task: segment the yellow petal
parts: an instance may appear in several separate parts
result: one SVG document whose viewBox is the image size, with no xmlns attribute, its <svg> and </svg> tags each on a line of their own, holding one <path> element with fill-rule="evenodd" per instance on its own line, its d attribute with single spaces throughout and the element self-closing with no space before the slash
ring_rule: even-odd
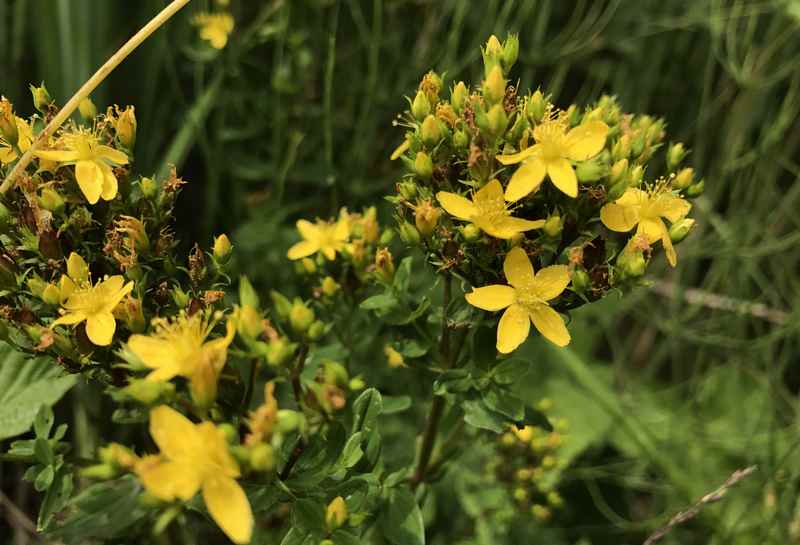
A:
<svg viewBox="0 0 800 545">
<path fill-rule="evenodd" d="M 505 197 L 506 201 L 513 202 L 518 200 L 537 190 L 541 184 L 546 173 L 546 167 L 543 161 L 537 157 L 533 157 L 524 162 L 516 171 L 511 178 L 505 192 Z"/>
<path fill-rule="evenodd" d="M 202 441 L 193 424 L 184 416 L 166 405 L 162 405 L 151 410 L 150 415 L 150 434 L 162 453 L 171 460 L 183 460 L 190 459 L 203 451 Z"/>
<path fill-rule="evenodd" d="M 300 259 L 311 255 L 319 250 L 319 244 L 312 242 L 305 240 L 307 241 L 302 241 L 294 245 L 288 250 L 287 255 L 289 259 L 294 260 Z"/>
<path fill-rule="evenodd" d="M 146 490 L 157 498 L 168 502 L 177 499 L 188 501 L 196 494 L 200 487 L 200 478 L 195 468 L 185 463 L 165 461 L 156 462 L 152 457 L 146 457 L 135 465 L 135 470 Z"/>
<path fill-rule="evenodd" d="M 441 191 L 436 194 L 437 200 L 445 211 L 457 218 L 464 220 L 468 220 L 477 213 L 475 205 L 469 200 L 455 193 Z"/>
<path fill-rule="evenodd" d="M 506 155 L 499 155 L 495 157 L 500 164 L 507 165 L 516 164 L 525 160 L 539 153 L 540 148 L 536 145 L 529 147 L 519 153 Z"/>
<path fill-rule="evenodd" d="M 608 203 L 601 208 L 600 213 L 601 222 L 609 229 L 618 232 L 627 232 L 634 228 L 639 221 L 638 207 L 625 206 L 617 203 Z"/>
<path fill-rule="evenodd" d="M 665 228 L 662 237 L 662 243 L 664 247 L 667 259 L 669 263 L 672 267 L 675 267 L 677 263 L 677 255 L 668 232 Z"/>
<path fill-rule="evenodd" d="M 645 237 L 650 245 L 661 239 L 665 232 L 667 232 L 666 226 L 660 218 L 642 218 L 638 224 L 637 235 L 641 235 Z"/>
<path fill-rule="evenodd" d="M 79 311 L 77 312 L 69 312 L 61 316 L 53 322 L 52 321 L 51 327 L 54 327 L 58 325 L 74 325 L 79 323 L 85 320 L 87 316 L 83 311 Z"/>
<path fill-rule="evenodd" d="M 348 239 L 350 235 L 350 229 L 349 222 L 347 217 L 343 217 L 336 222 L 333 235 L 335 240 L 340 241 L 344 241 Z"/>
<path fill-rule="evenodd" d="M 42 150 L 33 152 L 33 155 L 41 159 L 61 163 L 75 161 L 78 157 L 77 151 L 71 150 Z"/>
<path fill-rule="evenodd" d="M 210 422 L 204 422 L 195 427 L 202 440 L 206 454 L 209 458 L 221 471 L 223 476 L 235 478 L 240 476 L 240 468 L 230 453 L 225 433 L 220 429 Z"/>
<path fill-rule="evenodd" d="M 512 352 L 521 344 L 525 341 L 528 336 L 530 328 L 530 321 L 527 313 L 524 308 L 519 305 L 514 304 L 507 309 L 502 316 L 498 325 L 496 347 L 499 352 L 504 354 Z"/>
<path fill-rule="evenodd" d="M 96 162 L 83 160 L 76 163 L 75 175 L 79 186 L 89 204 L 96 204 L 101 196 L 104 179 L 104 177 Z"/>
<path fill-rule="evenodd" d="M 59 281 L 58 288 L 59 286 L 59 297 L 62 303 L 69 298 L 71 294 L 76 290 L 76 286 L 72 279 L 67 275 L 62 275 Z"/>
<path fill-rule="evenodd" d="M 540 304 L 533 307 L 530 311 L 530 318 L 536 328 L 546 339 L 555 344 L 562 347 L 570 343 L 570 336 L 563 319 L 557 312 L 545 304 Z"/>
<path fill-rule="evenodd" d="M 89 272 L 88 266 L 83 258 L 78 254 L 74 252 L 71 252 L 67 260 L 67 275 L 75 282 L 79 284 L 87 281 Z"/>
<path fill-rule="evenodd" d="M 555 186 L 564 193 L 569 196 L 575 198 L 578 194 L 578 184 L 575 172 L 568 160 L 562 158 L 547 163 L 547 173 Z"/>
<path fill-rule="evenodd" d="M 110 313 L 101 312 L 88 315 L 86 321 L 86 332 L 89 339 L 94 345 L 101 346 L 109 346 L 112 342 L 116 327 L 114 316 Z"/>
<path fill-rule="evenodd" d="M 648 194 L 643 190 L 636 188 L 628 188 L 622 196 L 614 202 L 617 204 L 628 207 L 640 207 L 647 203 L 649 199 Z"/>
<path fill-rule="evenodd" d="M 532 288 L 537 297 L 545 301 L 553 299 L 562 293 L 566 288 L 570 281 L 569 268 L 564 265 L 552 265 L 542 269 L 537 273 L 533 282 Z"/>
<path fill-rule="evenodd" d="M 681 219 L 687 215 L 691 208 L 691 204 L 683 199 L 677 196 L 669 194 L 662 194 L 657 196 L 653 205 L 653 211 L 660 216 L 665 217 L 671 222 L 675 222 Z"/>
<path fill-rule="evenodd" d="M 568 158 L 574 161 L 582 161 L 590 159 L 602 151 L 605 144 L 609 128 L 603 121 L 589 121 L 578 126 L 570 130 L 567 134 Z"/>
<path fill-rule="evenodd" d="M 322 248 L 321 249 L 321 250 L 323 254 L 327 259 L 331 261 L 335 260 L 336 255 L 336 251 L 334 247 L 332 246 L 328 245 Z"/>
<path fill-rule="evenodd" d="M 174 370 L 174 372 L 170 371 L 169 376 L 165 378 L 158 377 L 152 377 L 153 373 L 147 376 L 149 380 L 167 380 L 180 373 L 179 363 L 176 358 L 176 352 L 171 343 L 165 340 L 150 337 L 143 335 L 135 334 L 130 337 L 128 341 L 128 347 L 142 362 L 147 367 L 153 369 L 167 369 Z"/>
<path fill-rule="evenodd" d="M 390 157 L 390 160 L 394 161 L 405 153 L 409 149 L 411 144 L 410 140 L 406 139 L 393 151 Z"/>
<path fill-rule="evenodd" d="M 320 231 L 319 227 L 306 220 L 297 220 L 296 226 L 298 230 L 302 237 L 306 240 L 315 240 L 319 238 Z"/>
<path fill-rule="evenodd" d="M 119 165 L 123 165 L 128 163 L 128 156 L 123 152 L 106 145 L 100 145 L 95 148 L 98 157 Z"/>
<path fill-rule="evenodd" d="M 503 202 L 504 201 L 502 184 L 497 179 L 493 179 L 475 193 L 474 200 L 477 204 L 478 201 L 499 201 Z"/>
<path fill-rule="evenodd" d="M 534 269 L 529 258 L 524 250 L 518 246 L 511 249 L 505 257 L 503 267 L 505 276 L 508 282 L 518 290 L 531 285 L 534 280 Z"/>
<path fill-rule="evenodd" d="M 505 308 L 514 303 L 516 296 L 515 290 L 510 285 L 491 285 L 479 288 L 474 288 L 472 292 L 464 295 L 468 303 L 478 308 L 489 311 L 496 311 Z"/>
<path fill-rule="evenodd" d="M 475 223 L 489 235 L 498 238 L 505 239 L 509 239 L 520 233 L 543 227 L 546 220 L 527 220 L 510 216 L 506 216 L 491 222 L 481 218 L 476 218 Z"/>
<path fill-rule="evenodd" d="M 118 181 L 111 168 L 111 167 L 104 163 L 98 163 L 98 167 L 103 177 L 101 192 L 101 199 L 108 201 L 112 200 L 116 197 L 118 190 Z"/>
<path fill-rule="evenodd" d="M 249 502 L 241 486 L 233 479 L 221 476 L 216 476 L 205 481 L 202 490 L 204 500 L 210 515 L 230 540 L 239 545 L 249 543 L 251 539 L 254 523 L 254 519 Z"/>
</svg>

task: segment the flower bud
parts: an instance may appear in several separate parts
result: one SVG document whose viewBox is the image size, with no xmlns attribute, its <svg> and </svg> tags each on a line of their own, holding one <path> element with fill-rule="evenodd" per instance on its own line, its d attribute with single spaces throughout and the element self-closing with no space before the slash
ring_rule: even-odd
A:
<svg viewBox="0 0 800 545">
<path fill-rule="evenodd" d="M 694 198 L 700 196 L 704 191 L 704 179 L 701 179 L 700 181 L 690 186 L 686 191 L 686 196 L 690 198 Z"/>
<path fill-rule="evenodd" d="M 489 74 L 490 71 L 501 62 L 503 50 L 501 43 L 495 35 L 491 35 L 482 51 L 482 55 L 484 63 L 484 68 L 485 74 Z"/>
<path fill-rule="evenodd" d="M 401 367 L 405 366 L 404 358 L 398 351 L 394 349 L 391 345 L 388 344 L 384 346 L 384 353 L 387 359 L 387 363 L 390 368 L 394 368 Z"/>
<path fill-rule="evenodd" d="M 498 103 L 491 107 L 487 115 L 487 127 L 490 134 L 496 137 L 502 136 L 504 134 L 508 124 L 508 118 L 503 105 Z"/>
<path fill-rule="evenodd" d="M 412 245 L 416 245 L 420 243 L 421 238 L 419 233 L 414 226 L 407 222 L 403 222 L 400 226 L 399 229 L 401 240 L 407 244 Z"/>
<path fill-rule="evenodd" d="M 270 294 L 277 316 L 282 320 L 288 320 L 292 309 L 292 303 L 283 295 L 279 292 L 272 290 Z"/>
<path fill-rule="evenodd" d="M 299 298 L 295 298 L 289 313 L 289 320 L 292 327 L 295 332 L 301 334 L 307 332 L 315 320 L 315 312 L 310 308 Z"/>
<path fill-rule="evenodd" d="M 421 151 L 417 153 L 414 164 L 415 173 L 422 179 L 427 179 L 431 177 L 433 173 L 433 163 L 431 157 L 426 153 Z"/>
<path fill-rule="evenodd" d="M 609 201 L 614 201 L 620 198 L 624 194 L 628 187 L 626 180 L 620 180 L 619 182 L 615 183 L 608 188 L 606 195 L 606 199 Z"/>
<path fill-rule="evenodd" d="M 40 112 L 44 114 L 48 112 L 49 108 L 53 101 L 43 82 L 39 88 L 32 85 L 28 86 L 32 95 L 34 107 Z"/>
<path fill-rule="evenodd" d="M 129 150 L 133 149 L 135 143 L 137 127 L 137 123 L 133 106 L 129 106 L 121 112 L 114 123 L 114 127 L 118 138 L 121 144 Z"/>
<path fill-rule="evenodd" d="M 340 496 L 336 496 L 328 505 L 326 509 L 325 522 L 327 527 L 330 532 L 334 531 L 342 526 L 346 522 L 348 515 L 348 510 L 344 498 Z"/>
<path fill-rule="evenodd" d="M 526 116 L 522 115 L 518 115 L 516 119 L 514 124 L 509 131 L 508 140 L 514 142 L 519 141 L 522 137 L 524 132 L 529 126 L 529 124 Z"/>
<path fill-rule="evenodd" d="M 537 89 L 529 99 L 526 106 L 526 114 L 533 122 L 538 123 L 543 119 L 546 108 L 546 100 L 541 91 Z"/>
<path fill-rule="evenodd" d="M 14 113 L 12 104 L 4 97 L 0 97 L 0 137 L 12 146 L 16 146 L 18 142 L 18 129 L 16 121 L 16 117 Z"/>
<path fill-rule="evenodd" d="M 326 327 L 324 323 L 319 320 L 315 320 L 308 329 L 308 337 L 312 340 L 318 340 L 324 335 L 326 331 Z"/>
<path fill-rule="evenodd" d="M 153 199 L 157 196 L 159 187 L 157 183 L 152 178 L 142 177 L 140 181 L 140 185 L 142 192 L 143 196 L 148 199 Z"/>
<path fill-rule="evenodd" d="M 229 239 L 226 234 L 221 234 L 215 240 L 213 246 L 213 256 L 218 263 L 223 264 L 227 262 L 231 254 L 232 246 Z"/>
<path fill-rule="evenodd" d="M 300 274 L 306 274 L 311 275 L 317 272 L 317 266 L 314 260 L 308 257 L 301 259 L 298 264 Z"/>
<path fill-rule="evenodd" d="M 629 134 L 624 134 L 614 143 L 612 150 L 612 157 L 616 162 L 622 159 L 626 159 L 630 156 L 631 148 L 631 139 Z"/>
<path fill-rule="evenodd" d="M 478 240 L 482 235 L 481 229 L 474 224 L 470 223 L 461 227 L 461 232 L 465 240 L 471 242 Z"/>
<path fill-rule="evenodd" d="M 431 105 L 425 93 L 421 90 L 417 92 L 411 106 L 411 111 L 412 115 L 416 120 L 421 122 L 423 120 L 431 113 Z"/>
<path fill-rule="evenodd" d="M 590 182 L 596 182 L 606 175 L 608 168 L 604 163 L 598 160 L 589 160 L 587 161 L 579 162 L 575 168 L 577 179 L 581 182 L 585 183 Z"/>
<path fill-rule="evenodd" d="M 189 304 L 190 300 L 190 296 L 179 287 L 177 286 L 173 288 L 171 295 L 174 303 L 180 309 L 185 309 Z"/>
<path fill-rule="evenodd" d="M 391 283 L 394 277 L 395 271 L 395 266 L 391 252 L 388 248 L 381 248 L 376 252 L 375 259 L 375 272 L 377 277 L 382 281 L 386 283 Z"/>
<path fill-rule="evenodd" d="M 275 455 L 273 447 L 271 445 L 264 443 L 259 443 L 251 449 L 249 458 L 250 466 L 257 471 L 271 471 L 275 466 Z"/>
<path fill-rule="evenodd" d="M 421 126 L 421 139 L 426 146 L 430 148 L 434 147 L 442 138 L 442 130 L 440 122 L 436 118 L 435 116 L 429 114 L 424 120 Z"/>
<path fill-rule="evenodd" d="M 640 131 L 631 141 L 631 153 L 634 158 L 637 158 L 641 156 L 645 148 L 646 142 L 646 135 L 644 131 Z"/>
<path fill-rule="evenodd" d="M 56 285 L 52 283 L 48 283 L 43 291 L 42 290 L 41 299 L 47 304 L 55 306 L 59 304 L 61 299 L 60 294 L 60 290 Z"/>
<path fill-rule="evenodd" d="M 331 297 L 337 293 L 341 287 L 331 276 L 326 276 L 323 280 L 321 286 L 321 290 L 324 295 Z"/>
<path fill-rule="evenodd" d="M 501 61 L 503 68 L 506 72 L 509 72 L 517 60 L 519 52 L 519 37 L 515 34 L 509 34 L 503 44 L 501 57 Z"/>
<path fill-rule="evenodd" d="M 429 200 L 424 200 L 416 205 L 415 210 L 415 224 L 417 229 L 422 236 L 426 238 L 430 236 L 434 231 L 438 223 L 439 218 L 441 214 L 441 210 L 433 205 Z"/>
<path fill-rule="evenodd" d="M 682 190 L 686 189 L 693 183 L 694 171 L 692 167 L 688 167 L 680 170 L 672 181 L 672 185 L 675 189 Z"/>
<path fill-rule="evenodd" d="M 467 88 L 463 81 L 459 81 L 454 87 L 451 92 L 451 104 L 456 113 L 460 114 L 464 107 L 469 93 Z"/>
<path fill-rule="evenodd" d="M 97 115 L 97 109 L 95 105 L 91 99 L 87 96 L 88 97 L 83 98 L 79 104 L 79 110 L 81 117 L 87 120 L 92 119 Z"/>
<path fill-rule="evenodd" d="M 268 365 L 275 367 L 281 366 L 291 358 L 294 353 L 295 346 L 284 337 L 278 337 L 269 341 L 266 357 Z"/>
<path fill-rule="evenodd" d="M 297 430 L 303 431 L 306 427 L 306 420 L 304 415 L 296 411 L 285 409 L 280 409 L 277 414 L 277 422 L 276 431 L 280 434 L 285 434 Z"/>
<path fill-rule="evenodd" d="M 38 199 L 39 205 L 44 209 L 54 213 L 59 213 L 63 208 L 65 203 L 64 200 L 59 193 L 50 187 L 46 187 L 42 191 Z"/>
<path fill-rule="evenodd" d="M 616 264 L 624 275 L 628 277 L 641 277 L 646 272 L 647 262 L 642 251 L 636 250 L 630 250 L 626 249 L 618 256 Z"/>
<path fill-rule="evenodd" d="M 563 500 L 561 496 L 555 491 L 550 491 L 547 495 L 547 500 L 550 505 L 556 508 L 563 506 Z"/>
<path fill-rule="evenodd" d="M 265 329 L 263 320 L 257 309 L 253 306 L 244 303 L 238 310 L 236 314 L 236 323 L 238 332 L 244 339 L 253 340 L 259 338 Z"/>
<path fill-rule="evenodd" d="M 489 105 L 499 104 L 505 96 L 506 81 L 503 75 L 502 68 L 497 64 L 489 73 L 483 83 L 482 88 L 484 98 Z"/>
<path fill-rule="evenodd" d="M 463 129 L 458 129 L 453 135 L 453 146 L 458 150 L 465 150 L 468 148 L 470 140 L 467 132 Z"/>
<path fill-rule="evenodd" d="M 563 219 L 560 215 L 556 213 L 548 217 L 543 228 L 543 230 L 549 237 L 554 238 L 558 237 L 561 233 L 563 229 Z"/>
<path fill-rule="evenodd" d="M 679 243 L 685 239 L 693 228 L 696 223 L 694 219 L 688 218 L 684 218 L 671 225 L 669 229 L 669 234 L 671 241 L 675 244 Z"/>
<path fill-rule="evenodd" d="M 408 200 L 412 200 L 416 197 L 417 191 L 417 185 L 412 181 L 407 180 L 399 183 L 397 187 L 399 193 L 404 199 Z"/>
<path fill-rule="evenodd" d="M 627 185 L 630 187 L 636 187 L 640 185 L 642 181 L 644 172 L 644 167 L 641 165 L 636 165 L 629 170 L 628 174 Z"/>
<path fill-rule="evenodd" d="M 0 201 L 0 232 L 4 231 L 7 226 L 10 224 L 11 214 L 8 208 Z"/>
<path fill-rule="evenodd" d="M 591 285 L 591 280 L 587 272 L 582 268 L 577 268 L 572 271 L 571 280 L 572 286 L 575 291 L 579 293 L 585 292 Z"/>
<path fill-rule="evenodd" d="M 27 279 L 26 284 L 29 290 L 34 297 L 42 298 L 44 290 L 47 288 L 48 284 L 41 278 L 37 274 Z"/>
<path fill-rule="evenodd" d="M 670 146 L 667 152 L 667 166 L 669 171 L 674 171 L 680 164 L 686 156 L 686 151 L 682 143 L 678 142 Z"/>
<path fill-rule="evenodd" d="M 175 386 L 172 382 L 163 382 L 151 381 L 144 379 L 130 379 L 129 384 L 120 390 L 122 394 L 146 405 L 152 405 L 164 398 L 170 397 L 174 394 Z"/>
<path fill-rule="evenodd" d="M 628 167 L 628 159 L 620 159 L 613 164 L 610 170 L 609 174 L 610 184 L 613 185 L 623 180 L 623 178 L 627 171 Z"/>
<path fill-rule="evenodd" d="M 67 275 L 77 284 L 88 282 L 89 276 L 89 271 L 88 266 L 81 256 L 73 251 L 67 259 Z"/>
</svg>

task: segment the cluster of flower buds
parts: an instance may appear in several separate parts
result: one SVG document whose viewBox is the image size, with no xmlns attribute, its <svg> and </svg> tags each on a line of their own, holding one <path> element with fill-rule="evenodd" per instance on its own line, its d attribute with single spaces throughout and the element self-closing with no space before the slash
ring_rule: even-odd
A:
<svg viewBox="0 0 800 545">
<path fill-rule="evenodd" d="M 570 340 L 558 314 L 596 300 L 613 289 L 625 289 L 640 283 L 656 247 L 661 245 L 669 263 L 674 266 L 677 258 L 674 246 L 685 238 L 695 222 L 689 218 L 690 199 L 702 194 L 704 184 L 684 162 L 687 152 L 680 142 L 665 147 L 665 122 L 650 116 L 623 113 L 615 98 L 607 95 L 585 108 L 573 105 L 561 110 L 542 91 L 522 92 L 509 79 L 519 48 L 517 36 L 509 36 L 503 44 L 493 35 L 483 49 L 484 77 L 476 86 L 456 81 L 447 93 L 441 77 L 432 71 L 425 75 L 397 124 L 405 128 L 404 140 L 391 156 L 404 162 L 407 172 L 396 185 L 397 194 L 390 198 L 396 205 L 400 237 L 408 244 L 423 247 L 432 266 L 466 280 L 472 286 L 492 285 L 493 290 L 475 294 L 470 304 L 491 312 L 506 308 L 507 323 L 531 321 L 547 339 L 561 346 Z M 509 353 L 527 337 L 527 327 L 498 334 L 498 350 Z M 497 290 L 498 282 L 511 285 Z"/>
</svg>

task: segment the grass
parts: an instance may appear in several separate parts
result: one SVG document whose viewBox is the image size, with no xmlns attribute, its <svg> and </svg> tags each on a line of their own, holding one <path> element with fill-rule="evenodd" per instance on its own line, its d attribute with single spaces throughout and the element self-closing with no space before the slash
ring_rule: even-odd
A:
<svg viewBox="0 0 800 545">
<path fill-rule="evenodd" d="M 423 73 L 431 67 L 453 79 L 477 75 L 480 44 L 492 33 L 519 32 L 522 48 L 516 74 L 524 86 L 541 86 L 563 104 L 616 93 L 625 109 L 666 117 L 670 136 L 692 147 L 691 163 L 706 180 L 706 194 L 696 202 L 697 230 L 679 249 L 679 266 L 662 277 L 674 290 L 641 290 L 621 300 L 599 303 L 574 316 L 576 347 L 560 359 L 552 354 L 540 355 L 558 385 L 558 373 L 566 371 L 581 403 L 575 417 L 592 407 L 607 416 L 605 428 L 581 456 L 581 470 L 569 477 L 574 512 L 555 533 L 552 543 L 637 543 L 659 521 L 721 484 L 734 469 L 757 463 L 759 470 L 721 502 L 666 538 L 665 543 L 799 543 L 797 392 L 800 385 L 800 275 L 800 161 L 800 7 L 793 0 L 559 1 L 376 0 L 233 2 L 239 34 L 219 58 L 211 59 L 195 40 L 187 12 L 138 51 L 93 97 L 101 109 L 113 101 L 136 104 L 139 123 L 137 162 L 142 172 L 156 172 L 175 162 L 190 185 L 179 216 L 185 223 L 184 238 L 208 239 L 221 230 L 236 232 L 242 267 L 262 288 L 281 283 L 286 277 L 261 272 L 282 269 L 292 220 L 298 212 L 326 215 L 342 206 L 375 202 L 390 189 L 399 170 L 386 158 L 401 136 L 390 124 Z M 155 0 L 119 4 L 96 0 L 16 0 L 0 3 L 0 61 L 3 93 L 20 105 L 27 99 L 27 83 L 45 80 L 53 96 L 62 103 L 115 48 L 163 4 Z M 784 314 L 779 324 L 747 312 L 703 306 L 689 290 L 760 304 Z M 11 466 L 1 466 L 3 487 L 16 480 Z M 434 526 L 434 543 L 447 536 L 442 526 Z M 198 0 L 192 11 L 209 4 Z"/>
</svg>

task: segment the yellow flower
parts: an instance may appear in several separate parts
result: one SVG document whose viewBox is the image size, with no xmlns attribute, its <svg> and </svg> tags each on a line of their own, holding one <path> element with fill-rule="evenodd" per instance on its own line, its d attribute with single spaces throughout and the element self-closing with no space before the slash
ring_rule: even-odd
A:
<svg viewBox="0 0 800 545">
<path fill-rule="evenodd" d="M 33 142 L 33 131 L 29 124 L 22 118 L 15 117 L 18 134 L 17 148 L 21 153 L 25 153 L 29 149 Z M 0 137 L 0 164 L 13 162 L 19 156 L 15 148 Z"/>
<path fill-rule="evenodd" d="M 241 475 L 239 466 L 230 454 L 224 432 L 208 421 L 196 425 L 173 409 L 162 405 L 150 411 L 150 433 L 161 453 L 144 457 L 135 464 L 135 471 L 148 492 L 162 501 L 189 500 L 200 490 L 211 517 L 234 543 L 245 544 L 251 540 L 254 521 L 250 504 L 242 488 L 235 479 Z"/>
<path fill-rule="evenodd" d="M 64 135 L 61 140 L 66 150 L 56 150 L 36 151 L 34 154 L 41 159 L 57 162 L 62 165 L 67 164 L 75 164 L 75 177 L 82 192 L 90 204 L 96 204 L 100 198 L 109 201 L 117 196 L 118 183 L 111 167 L 127 164 L 129 159 L 126 154 L 109 146 L 101 144 L 95 135 L 86 131 L 80 131 Z"/>
<path fill-rule="evenodd" d="M 199 27 L 200 38 L 210 43 L 211 46 L 216 49 L 222 49 L 227 45 L 228 37 L 234 27 L 234 20 L 230 13 L 224 12 L 219 13 L 198 13 L 193 20 L 193 24 Z"/>
<path fill-rule="evenodd" d="M 516 246 L 506 256 L 503 267 L 506 278 L 510 285 L 492 285 L 474 289 L 471 293 L 466 294 L 466 300 L 472 305 L 487 311 L 497 311 L 506 309 L 499 322 L 497 333 L 497 350 L 502 353 L 509 353 L 516 349 L 528 336 L 531 322 L 544 337 L 558 346 L 566 346 L 570 341 L 570 336 L 562 317 L 546 303 L 561 294 L 570 282 L 568 267 L 563 265 L 556 265 L 545 267 L 534 275 L 534 269 L 525 251 Z"/>
<path fill-rule="evenodd" d="M 316 225 L 304 220 L 298 220 L 296 226 L 304 240 L 292 246 L 287 253 L 289 259 L 296 260 L 309 256 L 320 251 L 328 260 L 334 260 L 337 252 L 341 252 L 345 247 L 350 235 L 350 227 L 347 214 L 343 214 L 337 222 L 328 222 L 317 220 Z"/>
<path fill-rule="evenodd" d="M 155 321 L 155 332 L 150 335 L 132 335 L 128 342 L 128 347 L 142 362 L 145 366 L 153 370 L 146 378 L 150 381 L 167 381 L 177 376 L 181 376 L 189 379 L 191 392 L 195 402 L 204 407 L 210 406 L 216 398 L 218 378 L 227 360 L 227 349 L 233 339 L 235 332 L 235 324 L 231 319 L 227 323 L 226 336 L 209 341 L 205 341 L 215 324 L 202 317 L 199 312 L 189 316 L 183 314 L 170 321 L 162 319 Z"/>
<path fill-rule="evenodd" d="M 613 231 L 622 232 L 627 232 L 638 226 L 635 236 L 643 236 L 650 245 L 660 239 L 664 247 L 669 264 L 674 267 L 677 262 L 677 256 L 671 241 L 668 230 L 662 219 L 665 218 L 674 223 L 685 217 L 691 209 L 691 204 L 668 190 L 665 185 L 659 184 L 649 192 L 635 188 L 628 188 L 623 195 L 613 203 L 609 203 L 603 206 L 600 212 L 600 216 L 604 225 Z"/>
<path fill-rule="evenodd" d="M 573 167 L 570 161 L 585 161 L 597 155 L 604 147 L 609 126 L 600 121 L 588 121 L 568 131 L 567 119 L 563 117 L 547 119 L 533 129 L 533 136 L 536 144 L 516 154 L 496 156 L 497 160 L 504 165 L 522 163 L 511 178 L 505 193 L 506 201 L 516 201 L 537 190 L 547 174 L 556 187 L 568 196 L 575 198 L 578 193 L 578 181 Z"/>
<path fill-rule="evenodd" d="M 540 228 L 545 224 L 545 220 L 537 220 L 533 221 L 512 217 L 504 199 L 502 187 L 497 179 L 491 181 L 475 193 L 472 202 L 458 194 L 441 191 L 436 194 L 436 198 L 444 209 L 451 215 L 459 219 L 470 222 L 491 236 L 503 239 L 509 239 L 518 234 L 530 230 Z"/>
<path fill-rule="evenodd" d="M 116 322 L 112 310 L 133 290 L 134 282 L 124 283 L 123 276 L 117 275 L 106 278 L 93 286 L 88 276 L 88 267 L 83 259 L 76 253 L 72 253 L 68 260 L 68 274 L 63 276 L 59 284 L 62 307 L 62 315 L 52 323 L 51 327 L 59 325 L 76 325 L 86 320 L 86 332 L 90 341 L 97 346 L 107 346 L 111 344 L 116 328 Z"/>
</svg>

